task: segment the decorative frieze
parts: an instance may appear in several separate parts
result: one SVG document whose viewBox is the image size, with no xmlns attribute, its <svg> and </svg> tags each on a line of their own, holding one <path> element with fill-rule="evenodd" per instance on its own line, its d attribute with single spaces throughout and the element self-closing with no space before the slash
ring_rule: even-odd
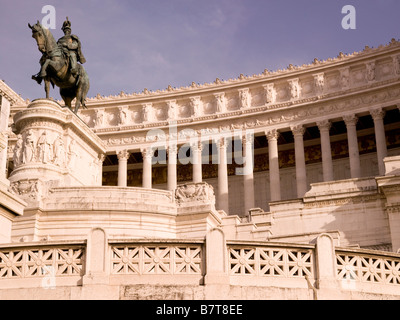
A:
<svg viewBox="0 0 400 320">
<path fill-rule="evenodd" d="M 290 99 L 292 100 L 296 100 L 300 98 L 301 88 L 299 83 L 299 79 L 292 79 L 288 81 L 289 85 Z"/>
<path fill-rule="evenodd" d="M 319 96 L 324 93 L 325 85 L 325 75 L 324 73 L 314 74 L 314 85 L 316 94 Z"/>
<path fill-rule="evenodd" d="M 202 111 L 203 104 L 200 96 L 195 96 L 197 97 L 191 97 L 190 100 L 191 105 L 193 114 L 192 112 L 193 117 L 199 117 L 203 115 L 203 109 Z"/>
<path fill-rule="evenodd" d="M 251 104 L 251 97 L 250 92 L 248 88 L 244 88 L 246 89 L 240 89 L 239 92 L 239 96 L 240 106 L 239 104 L 240 109 L 246 109 L 250 108 Z"/>
<path fill-rule="evenodd" d="M 268 84 L 263 86 L 265 91 L 265 99 L 267 104 L 274 104 L 276 101 L 277 94 L 276 92 L 275 85 L 272 83 Z"/>
<path fill-rule="evenodd" d="M 373 82 L 376 78 L 376 66 L 374 61 L 366 64 L 366 79 L 368 83 Z"/>
<path fill-rule="evenodd" d="M 226 106 L 227 104 L 225 94 L 223 91 L 222 93 L 218 93 L 214 94 L 214 95 L 216 102 L 216 112 L 218 113 L 222 113 L 226 112 Z"/>
</svg>

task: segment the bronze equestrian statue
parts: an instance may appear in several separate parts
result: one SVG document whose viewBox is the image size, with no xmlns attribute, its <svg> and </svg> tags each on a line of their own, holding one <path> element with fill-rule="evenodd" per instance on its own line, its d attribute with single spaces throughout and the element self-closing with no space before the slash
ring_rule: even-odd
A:
<svg viewBox="0 0 400 320">
<path fill-rule="evenodd" d="M 67 107 L 71 109 L 76 114 L 81 106 L 86 108 L 85 101 L 90 87 L 89 78 L 83 66 L 77 62 L 84 63 L 86 62 L 81 49 L 81 44 L 78 37 L 71 34 L 71 24 L 68 18 L 64 23 L 62 29 L 65 35 L 57 43 L 49 29 L 45 28 L 38 22 L 34 26 L 28 25 L 32 32 L 32 37 L 36 40 L 39 51 L 43 54 L 40 60 L 41 68 L 40 73 L 31 77 L 40 84 L 44 79 L 45 85 L 46 98 L 49 98 L 50 84 L 60 87 L 60 94 Z M 76 97 L 75 109 L 73 110 L 71 104 Z"/>
</svg>

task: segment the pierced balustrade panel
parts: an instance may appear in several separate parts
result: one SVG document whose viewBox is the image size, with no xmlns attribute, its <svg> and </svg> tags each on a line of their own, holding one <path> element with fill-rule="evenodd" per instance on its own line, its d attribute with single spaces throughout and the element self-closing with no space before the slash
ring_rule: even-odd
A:
<svg viewBox="0 0 400 320">
<path fill-rule="evenodd" d="M 368 283 L 372 283 L 396 285 L 400 285 L 400 258 L 363 254 L 343 252 L 336 251 L 336 267 L 338 280 L 363 282 Z"/>
<path fill-rule="evenodd" d="M 231 246 L 228 248 L 229 252 L 229 269 L 231 275 L 249 275 L 267 277 L 278 277 L 295 278 L 300 277 L 304 278 L 305 276 L 314 277 L 314 257 L 312 249 L 294 248 L 252 247 L 254 248 L 235 246 Z"/>
<path fill-rule="evenodd" d="M 202 273 L 202 249 L 201 245 L 136 245 L 127 245 L 112 245 L 111 250 L 111 266 L 112 274 L 135 274 L 139 275 L 152 274 L 189 274 L 198 275 Z"/>
<path fill-rule="evenodd" d="M 6 249 L 0 249 L 0 279 L 28 278 L 39 277 L 44 277 L 49 275 L 58 276 L 73 276 L 77 275 L 82 276 L 84 272 L 84 255 L 85 251 L 83 247 L 79 246 L 74 247 L 51 247 L 29 248 L 16 249 L 12 248 Z"/>
</svg>

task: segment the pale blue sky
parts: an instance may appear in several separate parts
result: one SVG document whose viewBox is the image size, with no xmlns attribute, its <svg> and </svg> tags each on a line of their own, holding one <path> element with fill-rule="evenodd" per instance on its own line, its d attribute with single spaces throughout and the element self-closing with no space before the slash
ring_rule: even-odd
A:
<svg viewBox="0 0 400 320">
<path fill-rule="evenodd" d="M 67 15 L 72 23 L 72 32 L 80 37 L 87 62 L 85 66 L 91 80 L 91 87 L 88 96 L 118 94 L 121 90 L 128 93 L 140 92 L 145 88 L 152 90 L 165 89 L 169 85 L 174 87 L 187 86 L 194 82 L 198 83 L 213 82 L 217 77 L 223 80 L 237 77 L 241 74 L 249 75 L 262 73 L 264 69 L 274 70 L 285 68 L 290 64 L 299 65 L 310 62 L 315 58 L 324 59 L 337 56 L 339 52 L 349 53 L 362 50 L 366 45 L 373 47 L 389 43 L 392 38 L 400 39 L 400 1 L 396 0 L 170 0 L 62 0 L 0 0 L 0 77 L 24 98 L 34 99 L 44 96 L 44 88 L 31 80 L 31 75 L 39 71 L 40 54 L 27 26 L 28 22 L 32 24 L 46 16 L 41 13 L 43 5 L 53 5 L 56 9 L 56 19 L 57 29 L 52 31 L 56 40 L 62 36 L 61 26 Z M 344 30 L 341 26 L 342 6 L 352 4 L 357 10 L 357 30 Z M 50 93 L 59 100 L 58 88 Z"/>
</svg>

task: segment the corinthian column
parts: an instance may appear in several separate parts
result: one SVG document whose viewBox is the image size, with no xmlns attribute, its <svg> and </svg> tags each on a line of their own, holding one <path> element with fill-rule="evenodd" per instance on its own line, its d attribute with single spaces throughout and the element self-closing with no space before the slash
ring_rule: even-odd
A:
<svg viewBox="0 0 400 320">
<path fill-rule="evenodd" d="M 191 146 L 192 150 L 193 162 L 193 182 L 196 183 L 201 183 L 202 181 L 202 149 L 203 147 L 201 141 L 194 143 Z"/>
<path fill-rule="evenodd" d="M 118 162 L 118 186 L 121 187 L 126 187 L 127 185 L 127 163 L 130 155 L 128 151 L 126 150 L 122 150 L 117 152 Z"/>
<path fill-rule="evenodd" d="M 167 148 L 168 156 L 168 166 L 167 170 L 168 172 L 168 176 L 167 180 L 168 190 L 172 191 L 176 189 L 177 185 L 177 146 L 175 145 L 170 145 L 168 149 Z"/>
<path fill-rule="evenodd" d="M 254 155 L 253 151 L 254 141 L 254 136 L 248 135 L 243 137 L 242 142 L 243 140 L 243 152 L 245 161 L 243 170 L 244 182 L 244 208 L 245 212 L 255 207 L 254 183 Z"/>
<path fill-rule="evenodd" d="M 142 187 L 144 188 L 148 188 L 148 189 L 152 188 L 152 166 L 153 150 L 149 147 L 141 149 L 142 154 L 143 158 L 143 166 L 142 183 Z"/>
<path fill-rule="evenodd" d="M 320 131 L 321 141 L 322 164 L 323 170 L 323 178 L 324 182 L 332 181 L 334 180 L 333 169 L 332 155 L 330 139 L 330 135 L 331 121 L 326 120 L 316 123 Z"/>
<path fill-rule="evenodd" d="M 384 117 L 385 113 L 381 108 L 377 108 L 379 109 L 374 109 L 370 111 L 372 117 L 374 122 L 377 153 L 379 173 L 381 176 L 385 175 L 385 169 L 384 158 L 387 157 L 387 148 L 385 132 L 384 123 Z"/>
<path fill-rule="evenodd" d="M 218 208 L 224 211 L 229 215 L 229 199 L 228 180 L 227 157 L 227 142 L 226 138 L 222 137 L 217 141 L 218 151 L 218 194 L 217 192 Z"/>
<path fill-rule="evenodd" d="M 291 128 L 294 136 L 295 144 L 295 153 L 296 175 L 297 194 L 298 198 L 303 198 L 307 190 L 307 184 L 306 169 L 304 149 L 304 145 L 303 136 L 305 131 L 304 127 L 300 125 L 301 126 L 295 126 Z"/>
<path fill-rule="evenodd" d="M 356 125 L 358 121 L 358 117 L 355 115 L 349 115 L 343 117 L 347 128 L 347 132 L 349 152 L 350 164 L 351 178 L 357 178 L 361 177 L 361 172 L 359 152 Z"/>
<path fill-rule="evenodd" d="M 4 182 L 6 178 L 7 156 L 8 138 L 6 133 L 8 129 L 8 123 L 10 111 L 10 102 L 4 97 L 0 98 L 1 102 L 0 115 L 0 141 L 1 145 L 0 146 L 0 180 L 4 180 Z"/>
<path fill-rule="evenodd" d="M 270 189 L 271 201 L 281 201 L 280 178 L 279 168 L 278 147 L 278 140 L 279 134 L 277 130 L 273 130 L 266 132 L 266 134 L 268 140 L 269 156 L 269 169 L 270 185 Z"/>
</svg>

